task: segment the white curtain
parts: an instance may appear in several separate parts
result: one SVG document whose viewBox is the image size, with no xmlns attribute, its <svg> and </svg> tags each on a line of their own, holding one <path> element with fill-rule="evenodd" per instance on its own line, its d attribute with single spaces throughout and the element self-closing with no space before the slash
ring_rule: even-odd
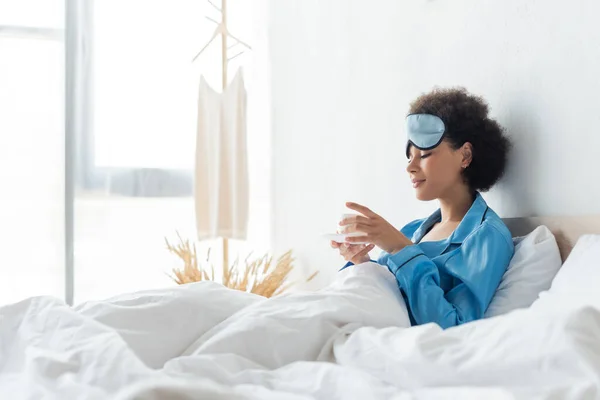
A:
<svg viewBox="0 0 600 400">
<path fill-rule="evenodd" d="M 61 1 L 24 1 L 0 0 L 0 182 L 2 186 L 0 193 L 0 305 L 20 300 L 25 297 L 39 295 L 64 296 L 65 268 L 65 211 L 64 160 L 64 43 L 62 39 L 64 7 Z"/>
</svg>

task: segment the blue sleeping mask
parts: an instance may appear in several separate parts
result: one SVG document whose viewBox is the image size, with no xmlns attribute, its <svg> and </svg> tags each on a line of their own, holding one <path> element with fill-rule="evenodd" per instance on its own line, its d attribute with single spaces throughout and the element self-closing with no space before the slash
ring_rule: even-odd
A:
<svg viewBox="0 0 600 400">
<path fill-rule="evenodd" d="M 443 141 L 445 130 L 445 125 L 441 118 L 430 114 L 409 114 L 406 119 L 406 128 L 408 141 L 407 143 L 406 150 L 407 158 L 409 155 L 409 150 L 411 145 L 420 150 L 429 150 L 438 146 Z"/>
</svg>

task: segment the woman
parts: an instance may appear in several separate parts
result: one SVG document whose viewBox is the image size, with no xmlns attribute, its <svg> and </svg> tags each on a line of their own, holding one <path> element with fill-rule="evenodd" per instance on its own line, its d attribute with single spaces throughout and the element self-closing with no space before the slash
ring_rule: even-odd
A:
<svg viewBox="0 0 600 400">
<path fill-rule="evenodd" d="M 349 263 L 344 267 L 369 261 L 368 253 L 376 246 L 384 250 L 377 262 L 387 267 L 394 276 L 406 301 L 412 324 L 436 323 L 445 328 L 482 318 L 513 255 L 514 248 L 510 232 L 495 212 L 489 208 L 479 192 L 489 190 L 501 177 L 505 169 L 510 143 L 499 124 L 488 117 L 488 106 L 482 98 L 471 95 L 465 89 L 437 89 L 418 98 L 411 104 L 407 125 L 408 139 L 406 153 L 408 160 L 407 170 L 418 199 L 425 201 L 438 199 L 440 208 L 428 218 L 413 221 L 399 231 L 381 217 L 362 205 L 347 202 L 347 207 L 363 214 L 341 220 L 342 233 L 363 232 L 363 236 L 346 238 L 346 244 L 331 243 Z M 361 242 L 369 245 L 352 244 Z"/>
</svg>

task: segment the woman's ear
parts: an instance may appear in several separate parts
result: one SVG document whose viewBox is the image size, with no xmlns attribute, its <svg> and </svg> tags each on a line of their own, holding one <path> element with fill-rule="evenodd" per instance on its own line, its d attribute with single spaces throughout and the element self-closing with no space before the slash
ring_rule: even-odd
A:
<svg viewBox="0 0 600 400">
<path fill-rule="evenodd" d="M 467 142 L 462 145 L 461 149 L 462 159 L 461 167 L 464 169 L 468 167 L 471 164 L 473 156 L 473 147 L 471 143 Z"/>
</svg>

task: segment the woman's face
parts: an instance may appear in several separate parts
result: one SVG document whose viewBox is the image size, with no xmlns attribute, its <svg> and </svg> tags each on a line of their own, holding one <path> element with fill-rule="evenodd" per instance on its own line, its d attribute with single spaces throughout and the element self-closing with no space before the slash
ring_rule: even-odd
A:
<svg viewBox="0 0 600 400">
<path fill-rule="evenodd" d="M 462 169 L 467 167 L 470 160 L 470 150 L 471 146 L 468 142 L 460 148 L 455 150 L 444 139 L 436 148 L 429 150 L 420 150 L 411 145 L 409 151 L 409 157 L 407 171 L 413 185 L 416 191 L 416 197 L 420 200 L 427 201 L 442 198 L 450 193 L 466 186 L 462 176 Z"/>
</svg>

